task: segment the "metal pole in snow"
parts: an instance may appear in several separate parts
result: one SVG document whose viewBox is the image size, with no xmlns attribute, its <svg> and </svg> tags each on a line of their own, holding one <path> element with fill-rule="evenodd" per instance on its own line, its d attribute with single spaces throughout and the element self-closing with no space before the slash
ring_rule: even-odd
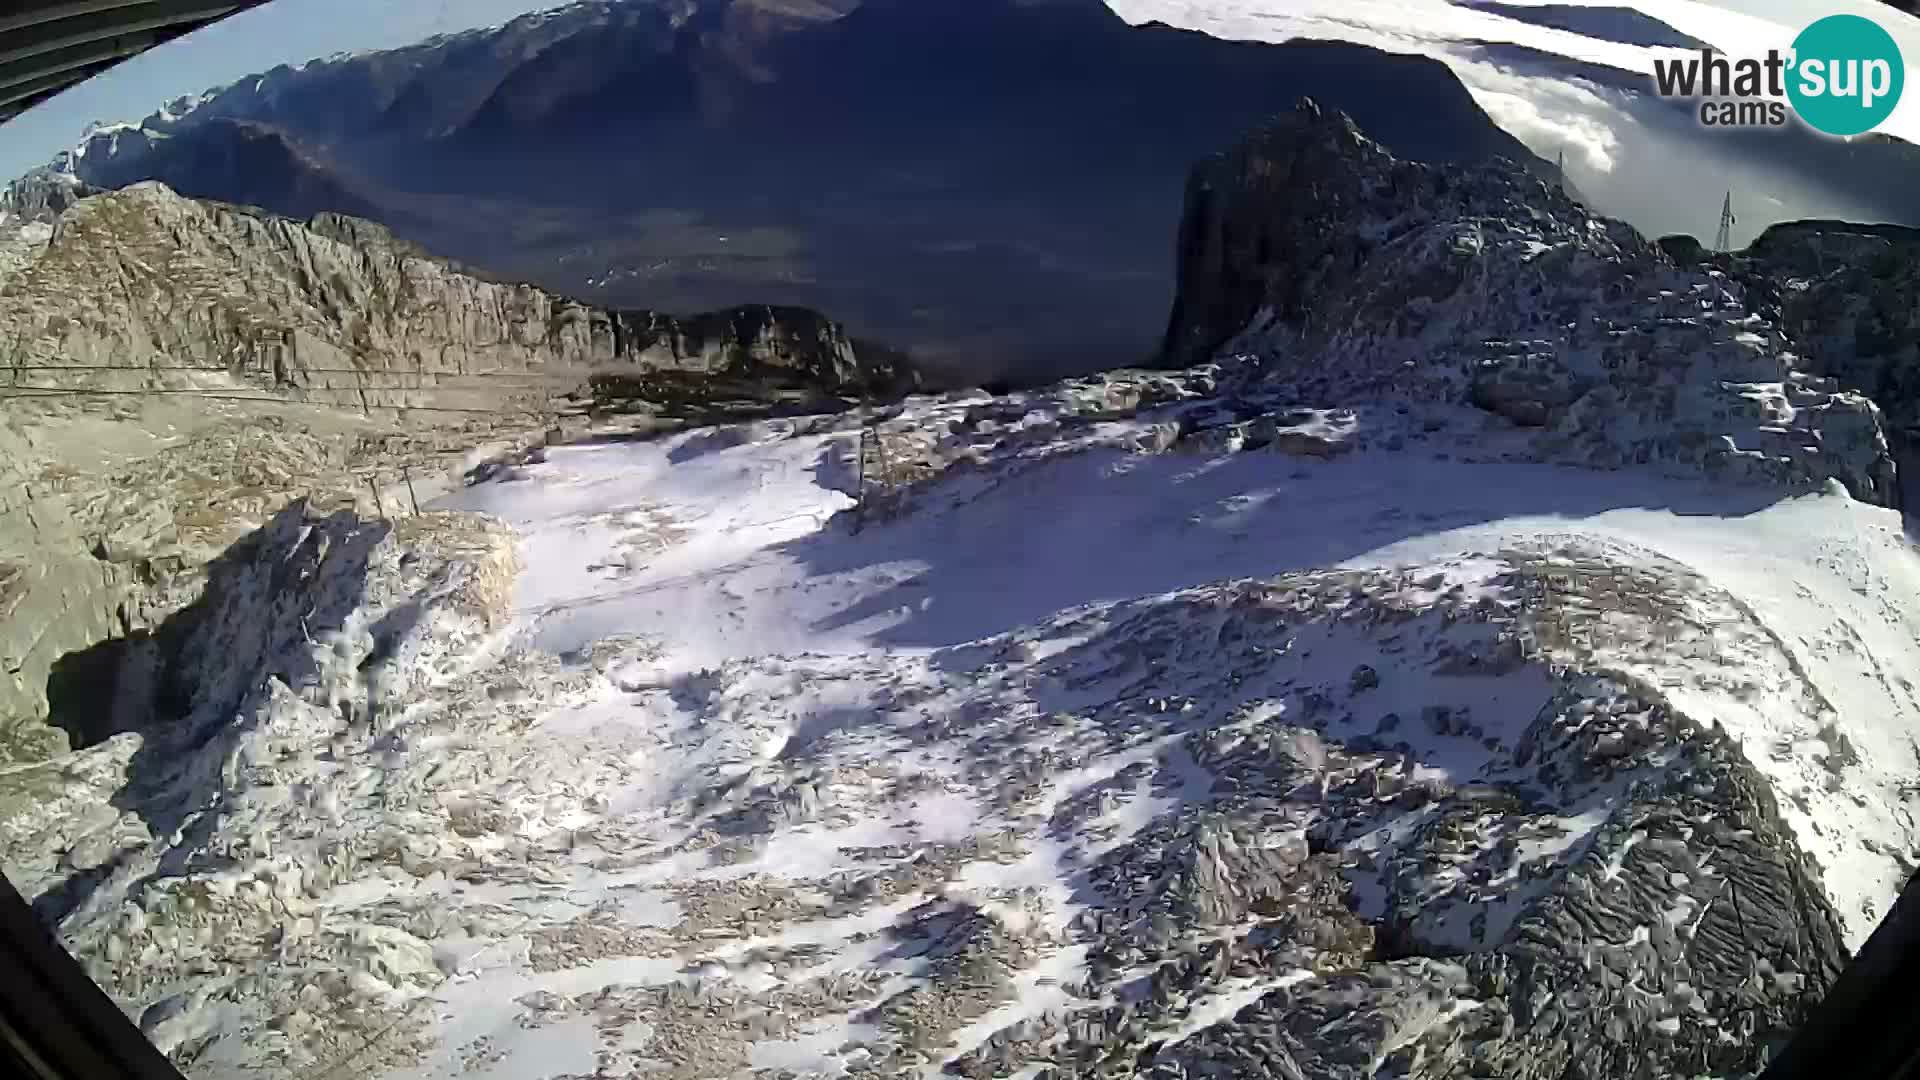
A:
<svg viewBox="0 0 1920 1080">
<path fill-rule="evenodd" d="M 856 490 L 854 496 L 856 501 L 853 514 L 851 531 L 857 534 L 861 530 L 866 498 L 866 463 L 869 434 L 863 417 L 863 425 L 860 430 L 856 452 Z"/>
</svg>

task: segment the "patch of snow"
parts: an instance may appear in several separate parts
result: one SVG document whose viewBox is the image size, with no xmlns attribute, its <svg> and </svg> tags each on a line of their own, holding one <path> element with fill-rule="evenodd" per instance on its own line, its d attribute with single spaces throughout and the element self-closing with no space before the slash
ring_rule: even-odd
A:
<svg viewBox="0 0 1920 1080">
<path fill-rule="evenodd" d="M 1914 851 L 1917 831 L 1904 785 L 1919 766 L 1920 700 L 1905 672 L 1920 670 L 1920 572 L 1895 513 L 1832 497 L 1808 496 L 1771 503 L 1689 481 L 1528 465 L 1479 465 L 1402 456 L 1363 455 L 1308 466 L 1266 455 L 1225 455 L 1198 473 L 1179 455 L 1130 458 L 1101 452 L 1058 460 L 1029 476 L 1018 495 L 956 496 L 966 513 L 929 513 L 852 536 L 831 517 L 851 500 L 818 484 L 814 467 L 839 436 L 780 438 L 677 457 L 692 436 L 654 442 L 558 449 L 523 482 L 472 487 L 443 503 L 500 514 L 522 529 L 528 571 L 519 579 L 517 604 L 544 647 L 569 650 L 614 634 L 645 634 L 661 643 L 657 680 L 681 679 L 737 658 L 783 654 L 920 655 L 1016 628 L 1052 613 L 1229 578 L 1321 566 L 1444 566 L 1428 595 L 1484 578 L 1494 551 L 1519 542 L 1582 538 L 1674 559 L 1726 591 L 1773 631 L 1765 641 L 1703 643 L 1692 660 L 1654 672 L 1683 708 L 1721 720 L 1779 789 L 1797 833 L 1822 865 L 1855 942 L 1864 938 L 1904 877 L 1894 853 Z M 1769 696 L 1793 692 L 1791 666 L 1826 704 L 1811 706 L 1851 742 L 1858 760 L 1829 770 L 1830 753 L 1776 752 L 1782 738 L 1799 747 L 1820 734 L 1801 706 Z M 611 562 L 623 511 L 645 507 L 656 513 L 658 546 L 611 580 L 589 568 Z M 1487 753 L 1462 740 L 1421 743 L 1422 760 L 1458 781 L 1473 777 Z M 1778 690 L 1715 683 L 1728 648 L 1780 665 Z M 1413 672 L 1398 672 L 1369 707 L 1415 724 L 1426 692 Z M 1507 680 L 1488 680 L 1488 694 L 1534 693 Z M 1315 665 L 1349 663 L 1331 641 Z M 1477 714 L 1513 715 L 1490 700 Z"/>
</svg>

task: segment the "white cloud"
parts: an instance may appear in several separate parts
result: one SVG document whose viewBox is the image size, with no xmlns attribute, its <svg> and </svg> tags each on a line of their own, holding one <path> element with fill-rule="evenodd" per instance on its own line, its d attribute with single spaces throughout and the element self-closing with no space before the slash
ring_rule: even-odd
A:
<svg viewBox="0 0 1920 1080">
<path fill-rule="evenodd" d="M 1735 244 L 1745 243 L 1770 222 L 1813 216 L 1880 221 L 1882 211 L 1743 147 L 1701 136 L 1683 121 L 1665 124 L 1664 110 L 1635 106 L 1635 98 L 1650 91 L 1654 57 L 1678 52 L 1604 41 L 1432 0 L 1106 0 L 1119 15 L 1135 23 L 1155 19 L 1226 38 L 1277 41 L 1298 37 L 1344 40 L 1392 51 L 1430 56 L 1448 64 L 1494 121 L 1548 160 L 1564 151 L 1571 181 L 1601 211 L 1628 220 L 1646 234 L 1712 231 L 1723 190 L 1738 189 L 1736 201 L 1746 209 L 1735 231 Z M 1692 0 L 1502 0 L 1511 4 L 1556 2 L 1634 8 L 1733 55 L 1748 55 L 1788 46 L 1798 29 L 1837 5 L 1796 0 L 1762 0 L 1767 18 Z M 1920 143 L 1920 89 L 1918 83 L 1884 129 Z M 1873 14 L 1904 42 L 1915 32 L 1907 53 L 1920 61 L 1920 21 L 1888 11 Z M 1578 77 L 1585 64 L 1621 74 L 1598 85 Z M 1503 46 L 1520 46 L 1543 56 L 1537 68 L 1521 56 L 1503 54 Z M 1674 176 L 1688 178 L 1677 191 Z"/>
<path fill-rule="evenodd" d="M 1619 138 L 1614 128 L 1627 120 L 1618 108 L 1580 83 L 1561 78 L 1529 76 L 1474 57 L 1470 45 L 1488 42 L 1519 45 L 1554 55 L 1626 71 L 1652 70 L 1652 57 L 1674 52 L 1594 39 L 1454 5 L 1443 0 L 1206 0 L 1197 4 L 1169 0 L 1107 0 L 1116 13 L 1135 23 L 1154 19 L 1228 38 L 1279 41 L 1297 37 L 1345 40 L 1390 51 L 1430 56 L 1448 64 L 1492 118 L 1536 153 L 1551 159 L 1564 150 L 1571 168 L 1606 173 L 1617 165 Z"/>
<path fill-rule="evenodd" d="M 1519 74 L 1494 64 L 1455 55 L 1449 63 L 1483 109 L 1501 126 L 1538 154 L 1551 159 L 1564 150 L 1570 170 L 1609 172 L 1616 166 L 1620 140 L 1615 127 L 1630 121 L 1612 104 L 1581 82 Z"/>
<path fill-rule="evenodd" d="M 1572 59 L 1651 77 L 1653 58 L 1673 52 L 1604 41 L 1456 5 L 1440 0 L 1106 0 L 1111 8 L 1132 23 L 1155 19 L 1229 38 L 1276 41 L 1298 37 L 1346 40 L 1392 51 L 1428 55 L 1448 62 L 1474 90 L 1486 109 L 1538 152 L 1538 140 L 1563 140 L 1597 153 L 1591 118 L 1557 117 L 1556 106 L 1531 95 L 1519 103 L 1505 99 L 1518 87 L 1473 75 L 1454 47 L 1479 41 L 1518 44 Z M 1502 0 L 1515 6 L 1562 4 L 1634 8 L 1732 55 L 1760 55 L 1770 48 L 1787 49 L 1800 28 L 1823 16 L 1845 11 L 1868 15 L 1897 39 L 1912 70 L 1920 61 L 1920 20 L 1872 0 L 1736 0 L 1742 8 L 1760 8 L 1759 14 L 1734 8 L 1735 0 Z M 1879 130 L 1920 144 L 1920 85 L 1915 85 Z M 1533 93 L 1543 93 L 1556 80 L 1534 79 Z"/>
</svg>

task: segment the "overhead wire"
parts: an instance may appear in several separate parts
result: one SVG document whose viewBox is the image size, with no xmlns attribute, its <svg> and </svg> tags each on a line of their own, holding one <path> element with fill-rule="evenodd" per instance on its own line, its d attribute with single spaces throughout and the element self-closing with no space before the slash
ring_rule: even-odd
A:
<svg viewBox="0 0 1920 1080">
<path fill-rule="evenodd" d="M 552 390 L 553 383 L 535 382 L 494 383 L 487 386 L 461 385 L 426 385 L 394 383 L 362 386 L 308 386 L 284 385 L 273 387 L 174 387 L 100 388 L 24 383 L 0 383 L 0 392 L 15 390 L 65 391 L 79 393 L 178 394 L 243 392 L 250 391 L 265 393 L 272 389 L 296 394 L 309 393 L 419 392 L 484 393 L 498 390 L 533 389 Z"/>
<path fill-rule="evenodd" d="M 312 401 L 268 392 L 267 388 L 171 387 L 128 389 L 61 386 L 19 382 L 20 372 L 88 372 L 139 375 L 173 372 L 217 373 L 245 379 L 247 371 L 218 365 L 168 365 L 8 364 L 0 369 L 15 374 L 11 383 L 0 384 L 0 399 L 71 396 L 90 397 L 170 395 L 209 400 L 241 401 L 334 408 L 501 415 L 539 415 L 553 411 L 534 407 L 464 407 L 441 405 L 384 404 L 363 400 L 366 392 L 481 392 L 488 389 L 550 390 L 554 385 L 583 381 L 590 372 L 583 368 L 572 372 L 418 372 L 350 367 L 302 367 L 302 373 L 351 374 L 363 380 L 399 380 L 360 386 L 305 386 L 282 384 L 276 387 L 298 394 L 338 394 L 361 395 L 360 399 L 336 402 Z M 484 380 L 485 387 L 444 383 L 421 385 L 424 380 Z"/>
<path fill-rule="evenodd" d="M 350 367 L 313 367 L 303 366 L 295 370 L 305 373 L 336 373 L 366 376 L 383 375 L 403 375 L 415 377 L 480 378 L 507 377 L 523 377 L 565 379 L 600 373 L 590 368 L 517 372 L 410 371 Z M 117 372 L 131 374 L 158 372 L 196 372 L 229 374 L 234 377 L 265 376 L 267 372 L 251 372 L 246 369 L 214 365 L 140 365 L 30 364 L 0 364 L 0 371 L 34 371 L 49 372 L 74 371 Z"/>
<path fill-rule="evenodd" d="M 73 396 L 151 396 L 157 394 L 176 394 L 206 400 L 230 400 L 285 405 L 299 405 L 336 410 L 345 409 L 381 409 L 408 411 L 531 416 L 544 415 L 552 411 L 533 408 L 488 408 L 418 405 L 398 405 L 357 402 L 350 403 L 309 401 L 271 395 L 234 393 L 188 389 L 134 390 L 114 390 L 56 387 L 0 387 L 0 399 L 11 398 L 28 399 Z"/>
</svg>

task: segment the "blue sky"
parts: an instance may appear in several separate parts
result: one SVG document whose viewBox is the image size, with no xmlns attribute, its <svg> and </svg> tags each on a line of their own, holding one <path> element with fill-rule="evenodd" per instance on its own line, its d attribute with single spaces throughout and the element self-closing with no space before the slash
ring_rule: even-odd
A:
<svg viewBox="0 0 1920 1080">
<path fill-rule="evenodd" d="M 0 183 L 46 162 L 59 151 L 73 145 L 89 121 L 138 121 L 166 100 L 225 84 L 283 63 L 297 63 L 343 51 L 392 47 L 412 43 L 438 34 L 500 23 L 525 12 L 559 6 L 564 0 L 275 0 L 131 59 L 0 126 Z"/>
</svg>

